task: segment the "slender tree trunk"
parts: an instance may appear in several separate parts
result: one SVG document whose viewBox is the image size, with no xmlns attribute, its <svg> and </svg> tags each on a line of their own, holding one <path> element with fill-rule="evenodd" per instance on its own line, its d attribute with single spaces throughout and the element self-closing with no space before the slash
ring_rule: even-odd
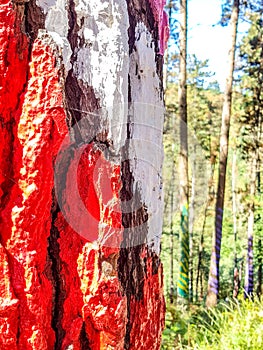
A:
<svg viewBox="0 0 263 350">
<path fill-rule="evenodd" d="M 180 226 L 180 268 L 178 284 L 178 297 L 184 299 L 188 300 L 189 294 L 189 238 L 188 215 L 189 204 L 188 193 L 188 147 L 187 124 L 187 95 L 186 84 L 187 48 L 187 0 L 180 0 L 180 35 L 179 42 L 180 40 L 179 77 L 178 97 L 180 126 L 180 146 L 179 163 L 180 197 L 179 201 L 180 205 L 180 215 L 181 219 Z"/>
<path fill-rule="evenodd" d="M 165 51 L 164 58 L 163 77 L 164 86 L 164 90 L 166 91 L 168 82 L 169 72 L 170 53 L 170 46 L 168 43 L 167 50 Z M 174 6 L 174 2 L 173 0 L 169 0 L 168 5 L 167 3 L 168 11 L 168 18 L 170 31 L 172 32 L 172 31 L 176 29 L 172 27 L 172 18 Z"/>
<path fill-rule="evenodd" d="M 259 299 L 261 298 L 262 292 L 262 273 L 263 275 L 262 268 L 263 270 L 262 263 L 262 252 L 263 254 L 262 247 L 262 242 L 261 238 L 259 238 L 258 243 L 258 279 L 257 294 Z M 258 164 L 257 175 L 257 192 L 259 196 L 261 193 L 261 186 L 260 167 L 259 169 L 260 165 L 259 159 L 257 163 Z M 261 123 L 260 125 L 260 135 L 261 133 Z"/>
<path fill-rule="evenodd" d="M 244 273 L 244 269 L 245 255 L 243 255 L 240 265 L 239 276 L 240 285 L 242 285 L 242 280 Z"/>
<path fill-rule="evenodd" d="M 204 236 L 208 211 L 214 201 L 214 193 L 213 188 L 214 174 L 216 159 L 216 158 L 212 153 L 212 151 L 210 151 L 211 157 L 210 155 L 210 159 L 211 169 L 210 178 L 208 182 L 208 197 L 206 202 L 204 214 L 204 219 L 200 239 L 198 257 L 197 269 L 196 284 L 196 298 L 197 302 L 199 300 L 198 296 L 199 292 L 199 282 L 201 278 L 202 262 L 203 255 L 204 251 Z M 202 296 L 200 295 L 201 301 L 203 298 L 203 292 L 201 292 Z M 210 150 L 212 150 L 211 141 L 210 143 Z"/>
<path fill-rule="evenodd" d="M 250 190 L 251 202 L 249 205 L 248 217 L 247 236 L 248 241 L 247 246 L 247 256 L 246 273 L 244 290 L 244 298 L 252 297 L 254 286 L 254 278 L 253 255 L 253 251 L 254 229 L 254 212 L 255 208 L 254 203 L 254 199 L 256 192 L 256 187 L 257 165 L 257 160 L 256 151 L 254 151 L 252 156 L 251 163 L 250 186 Z"/>
<path fill-rule="evenodd" d="M 159 349 L 164 321 L 164 304 L 162 274 L 162 265 L 159 258 L 160 240 L 162 230 L 161 197 L 163 103 L 162 70 L 165 23 L 162 4 L 151 1 L 96 0 L 82 1 L 68 0 L 52 1 L 32 0 L 28 1 L 2 0 L 0 8 L 0 163 L 0 350 L 96 350 L 100 349 L 129 350 Z"/>
<path fill-rule="evenodd" d="M 174 189 L 172 185 L 171 191 L 170 202 L 171 200 L 170 207 L 170 303 L 173 304 L 174 300 L 174 241 L 173 222 L 173 191 Z M 171 182 L 172 181 L 174 180 L 172 176 Z"/>
<path fill-rule="evenodd" d="M 247 235 L 248 240 L 247 247 L 247 259 L 246 270 L 245 283 L 244 290 L 245 288 L 244 296 L 245 298 L 250 297 L 252 297 L 254 285 L 254 277 L 253 256 L 253 236 L 254 216 L 254 208 L 251 206 L 249 210 L 248 222 Z"/>
<path fill-rule="evenodd" d="M 206 217 L 204 220 L 203 228 L 201 234 L 199 246 L 198 257 L 197 269 L 196 282 L 196 287 L 195 291 L 196 297 L 196 301 L 199 301 L 199 282 L 201 278 L 202 262 L 203 253 L 204 245 L 204 229 L 206 221 Z M 205 213 L 206 215 L 206 210 Z"/>
<path fill-rule="evenodd" d="M 200 301 L 203 301 L 204 297 L 204 272 L 202 269 L 200 279 Z"/>
<path fill-rule="evenodd" d="M 257 187 L 259 187 L 260 183 L 259 169 L 258 169 L 260 162 L 260 150 L 259 150 L 261 138 L 262 133 L 261 110 L 258 106 L 254 106 L 255 110 L 255 120 L 257 125 L 255 141 L 255 148 L 252 149 L 251 156 L 251 160 L 250 189 L 250 193 L 251 201 L 249 205 L 247 234 L 248 236 L 247 256 L 246 273 L 244 290 L 244 298 L 253 297 L 254 285 L 254 262 L 253 255 L 254 233 L 255 209 L 255 196 L 257 191 Z M 260 100 L 261 92 L 261 88 L 256 87 L 255 93 L 259 102 Z M 260 266 L 258 272 L 260 279 L 261 277 Z M 258 188 L 258 193 L 260 193 L 260 189 Z"/>
<path fill-rule="evenodd" d="M 231 46 L 229 52 L 228 62 L 229 66 L 228 74 L 226 82 L 222 115 L 222 121 L 220 139 L 219 171 L 218 182 L 217 195 L 215 211 L 215 229 L 213 235 L 210 268 L 207 297 L 206 303 L 207 307 L 212 307 L 216 305 L 219 292 L 219 268 L 222 232 L 224 204 L 225 186 L 228 151 L 229 134 L 232 98 L 232 88 L 235 57 L 236 45 L 237 29 L 239 13 L 239 0 L 234 0 L 231 17 Z"/>
<path fill-rule="evenodd" d="M 257 295 L 260 300 L 262 293 L 262 241 L 263 240 L 259 239 L 258 244 L 258 277 L 257 294 Z"/>
<path fill-rule="evenodd" d="M 194 271 L 193 266 L 193 235 L 194 229 L 195 209 L 196 181 L 196 145 L 194 145 L 193 156 L 193 164 L 191 182 L 191 198 L 189 210 L 189 301 L 192 302 L 193 300 L 193 279 L 194 281 L 193 274 Z"/>
<path fill-rule="evenodd" d="M 232 202 L 233 220 L 233 224 L 234 246 L 234 263 L 233 284 L 233 297 L 236 298 L 238 297 L 240 287 L 239 272 L 237 258 L 237 205 L 236 190 L 237 168 L 236 164 L 237 162 L 237 158 L 236 147 L 233 151 L 232 168 Z"/>
</svg>

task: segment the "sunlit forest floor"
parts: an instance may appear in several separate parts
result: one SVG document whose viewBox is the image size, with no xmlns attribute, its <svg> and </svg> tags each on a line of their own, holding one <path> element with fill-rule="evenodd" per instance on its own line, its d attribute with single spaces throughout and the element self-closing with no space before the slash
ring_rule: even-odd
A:
<svg viewBox="0 0 263 350">
<path fill-rule="evenodd" d="M 243 300 L 243 297 L 237 300 L 231 300 L 220 302 L 216 308 L 209 310 L 200 305 L 191 305 L 188 310 L 180 308 L 175 304 L 174 305 L 168 304 L 166 316 L 166 327 L 163 334 L 162 350 L 179 350 L 183 349 L 194 350 L 204 349 L 209 350 L 263 350 L 263 305 L 255 295 L 253 302 L 251 299 Z"/>
</svg>

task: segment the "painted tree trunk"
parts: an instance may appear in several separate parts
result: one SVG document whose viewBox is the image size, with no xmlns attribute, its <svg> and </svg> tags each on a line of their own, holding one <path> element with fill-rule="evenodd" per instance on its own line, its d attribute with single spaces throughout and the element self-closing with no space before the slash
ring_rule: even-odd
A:
<svg viewBox="0 0 263 350">
<path fill-rule="evenodd" d="M 174 233 L 173 216 L 174 212 L 173 207 L 173 203 L 174 199 L 173 194 L 174 189 L 172 188 L 174 187 L 171 183 L 170 207 L 170 253 L 170 290 L 169 295 L 170 303 L 173 304 L 175 295 L 174 284 Z M 173 178 L 174 177 L 172 177 L 171 182 Z"/>
<path fill-rule="evenodd" d="M 228 57 L 228 63 L 229 67 L 224 95 L 224 99 L 222 115 L 222 119 L 220 139 L 219 169 L 218 182 L 217 195 L 215 211 L 215 226 L 212 243 L 212 247 L 210 267 L 207 297 L 206 303 L 207 307 L 212 307 L 216 305 L 219 292 L 219 269 L 222 233 L 223 217 L 224 203 L 225 187 L 228 153 L 229 135 L 232 99 L 232 88 L 236 46 L 237 29 L 239 13 L 239 0 L 233 0 L 233 4 L 231 18 L 231 44 Z"/>
<path fill-rule="evenodd" d="M 254 220 L 255 212 L 254 198 L 256 194 L 256 190 L 257 168 L 257 151 L 253 151 L 251 162 L 250 185 L 250 190 L 251 202 L 249 206 L 248 214 L 247 235 L 247 255 L 246 272 L 244 288 L 244 296 L 246 299 L 249 295 L 251 298 L 254 288 L 254 276 L 253 255 L 253 251 L 254 229 Z"/>
<path fill-rule="evenodd" d="M 187 101 L 186 78 L 187 50 L 187 0 L 180 0 L 180 30 L 179 37 L 180 45 L 179 72 L 178 101 L 178 113 L 180 121 L 180 142 L 179 165 L 180 196 L 179 200 L 181 221 L 180 222 L 180 261 L 178 285 L 178 297 L 184 299 L 188 299 L 189 295 L 189 231 L 188 216 L 189 204 L 188 173 L 188 146 L 187 123 Z"/>
<path fill-rule="evenodd" d="M 259 299 L 261 299 L 262 291 L 262 258 L 262 241 L 260 238 L 258 241 L 258 262 L 257 260 L 258 266 L 258 278 L 257 291 L 257 295 Z"/>
<path fill-rule="evenodd" d="M 244 295 L 245 299 L 248 297 L 252 297 L 254 285 L 254 277 L 253 256 L 253 236 L 254 216 L 254 210 L 250 208 L 249 212 L 248 225 L 247 233 L 248 237 L 247 248 L 247 257 L 246 272 L 244 290 Z"/>
<path fill-rule="evenodd" d="M 197 268 L 196 277 L 196 284 L 195 288 L 196 294 L 196 301 L 202 301 L 203 299 L 203 290 L 202 283 L 201 278 L 202 280 L 203 266 L 204 244 L 204 239 L 206 224 L 209 213 L 209 209 L 213 204 L 215 200 L 214 181 L 215 166 L 216 162 L 216 157 L 213 151 L 213 149 L 211 141 L 211 136 L 210 138 L 210 174 L 208 182 L 208 194 L 205 206 L 204 213 L 204 218 L 202 228 L 199 245 L 198 254 Z M 200 296 L 199 293 L 199 281 L 200 283 Z"/>
<path fill-rule="evenodd" d="M 263 251 L 262 250 L 262 241 L 261 236 L 258 240 L 258 277 L 257 294 L 259 299 L 261 299 L 262 291 L 262 274 L 263 276 L 262 255 Z M 260 167 L 258 163 L 259 169 L 257 169 L 257 192 L 260 197 L 261 194 L 261 182 Z"/>
<path fill-rule="evenodd" d="M 236 191 L 237 169 L 237 152 L 235 147 L 233 151 L 232 164 L 232 202 L 233 220 L 233 224 L 234 246 L 234 262 L 233 283 L 233 297 L 236 298 L 238 297 L 240 286 L 239 273 L 237 257 L 237 204 Z"/>
<path fill-rule="evenodd" d="M 197 148 L 195 144 L 193 147 L 193 163 L 192 167 L 191 186 L 191 199 L 189 205 L 189 301 L 191 302 L 193 301 L 194 287 L 193 289 L 194 271 L 193 261 L 194 253 L 193 249 L 194 247 L 194 241 L 193 243 L 195 216 L 195 212 L 196 190 L 196 172 L 197 168 L 196 155 Z"/>
<path fill-rule="evenodd" d="M 167 20 L 163 12 L 164 1 L 91 0 L 87 1 L 63 0 L 59 1 L 43 0 L 20 1 L 2 0 L 0 7 L 0 136 L 1 140 L 0 199 L 1 212 L 0 277 L 0 348 L 5 350 L 98 349 L 159 349 L 164 320 L 164 307 L 162 269 L 159 257 L 162 206 L 161 183 L 163 107 L 162 78 L 162 66 Z"/>
</svg>

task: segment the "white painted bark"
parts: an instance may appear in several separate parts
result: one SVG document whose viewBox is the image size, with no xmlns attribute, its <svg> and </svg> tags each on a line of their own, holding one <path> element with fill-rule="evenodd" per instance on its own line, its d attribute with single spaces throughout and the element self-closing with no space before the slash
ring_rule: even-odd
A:
<svg viewBox="0 0 263 350">
<path fill-rule="evenodd" d="M 61 57 L 61 62 L 65 70 L 65 80 L 70 69 L 73 69 L 73 73 L 76 79 L 91 87 L 99 103 L 101 118 L 96 134 L 105 133 L 112 143 L 112 151 L 117 155 L 122 147 L 127 144 L 127 113 L 131 114 L 132 132 L 128 155 L 134 179 L 134 188 L 139 188 L 142 203 L 147 207 L 149 217 L 147 223 L 147 243 L 153 247 L 155 251 L 159 253 L 160 239 L 162 228 L 162 182 L 161 178 L 163 155 L 162 145 L 163 105 L 162 83 L 156 67 L 156 46 L 151 31 L 142 21 L 138 21 L 135 28 L 135 42 L 133 51 L 129 57 L 128 33 L 129 23 L 127 4 L 125 0 L 114 0 L 109 2 L 93 0 L 87 2 L 83 0 L 76 1 L 74 10 L 78 27 L 78 45 L 73 53 L 68 38 L 70 27 L 68 16 L 68 6 L 72 6 L 65 0 L 37 0 L 36 4 L 40 7 L 45 15 L 45 30 L 40 30 L 38 34 L 39 39 L 48 36 L 57 44 L 57 55 Z M 128 108 L 128 88 L 131 92 L 131 106 Z M 82 116 L 91 111 L 81 110 Z M 76 55 L 73 63 L 72 55 Z M 128 77 L 130 77 L 130 88 L 129 86 Z M 80 41 L 84 42 L 80 46 Z"/>
</svg>

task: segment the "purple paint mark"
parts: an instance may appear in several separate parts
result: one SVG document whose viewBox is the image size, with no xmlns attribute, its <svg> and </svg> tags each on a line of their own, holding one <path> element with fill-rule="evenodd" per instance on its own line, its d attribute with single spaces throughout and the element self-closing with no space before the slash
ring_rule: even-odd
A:
<svg viewBox="0 0 263 350">
<path fill-rule="evenodd" d="M 216 244 L 220 246 L 221 246 L 221 238 L 217 237 L 216 238 Z"/>
<path fill-rule="evenodd" d="M 217 295 L 218 293 L 218 292 L 217 288 L 210 287 L 210 291 Z"/>
<path fill-rule="evenodd" d="M 213 266 L 212 267 L 211 272 L 215 277 L 217 274 L 217 269 L 215 265 Z"/>
<path fill-rule="evenodd" d="M 221 208 L 217 208 L 216 214 L 215 231 L 215 238 L 213 244 L 213 248 L 212 253 L 210 270 L 209 279 L 209 291 L 215 294 L 218 295 L 219 289 L 219 271 L 220 253 L 221 249 L 222 231 L 223 213 L 223 209 Z"/>
<path fill-rule="evenodd" d="M 245 289 L 244 297 L 247 298 L 248 296 L 252 296 L 254 285 L 254 276 L 253 255 L 253 237 L 251 234 L 248 238 L 247 257 L 247 268 L 245 284 L 244 290 Z"/>
<path fill-rule="evenodd" d="M 210 287 L 218 288 L 218 280 L 214 278 L 211 278 L 210 281 Z"/>
</svg>

